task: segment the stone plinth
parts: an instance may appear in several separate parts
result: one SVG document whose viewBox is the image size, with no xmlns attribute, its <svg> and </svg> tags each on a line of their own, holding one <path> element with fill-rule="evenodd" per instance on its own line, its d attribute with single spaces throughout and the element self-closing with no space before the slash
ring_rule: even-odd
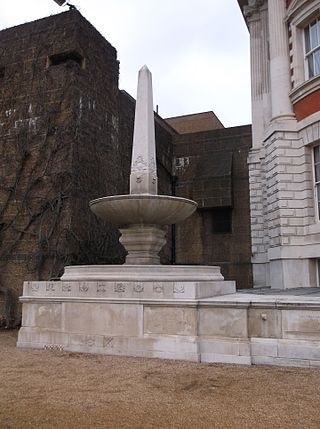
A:
<svg viewBox="0 0 320 429">
<path fill-rule="evenodd" d="M 310 297 L 259 295 L 234 293 L 234 283 L 217 280 L 205 280 L 208 274 L 204 275 L 202 281 L 196 281 L 194 277 L 201 267 L 188 267 L 188 278 L 181 278 L 182 271 L 169 275 L 169 268 L 185 268 L 181 267 L 168 267 L 163 279 L 152 280 L 148 277 L 146 267 L 141 270 L 145 277 L 128 280 L 135 266 L 120 266 L 124 273 L 120 281 L 111 276 L 113 268 L 109 269 L 109 279 L 102 279 L 103 269 L 96 276 L 101 280 L 88 280 L 90 270 L 82 269 L 83 279 L 52 282 L 25 282 L 23 297 L 23 318 L 18 340 L 18 346 L 104 354 L 178 359 L 196 361 L 247 364 L 263 364 L 314 367 L 320 366 L 320 299 Z M 66 278 L 76 275 L 73 268 Z"/>
<path fill-rule="evenodd" d="M 18 347 L 53 348 L 82 352 L 101 353 L 134 356 L 159 357 L 200 361 L 198 346 L 198 303 L 200 299 L 227 293 L 235 293 L 235 283 L 223 280 L 219 267 L 165 266 L 118 265 L 120 266 L 89 266 L 67 267 L 62 281 L 52 282 L 25 282 L 22 300 L 23 306 L 23 316 L 22 327 L 19 332 Z"/>
<path fill-rule="evenodd" d="M 82 265 L 80 266 L 66 266 L 61 280 L 66 281 L 102 280 L 107 281 L 157 281 L 162 281 L 166 282 L 171 281 L 202 282 L 225 281 L 218 266 L 208 266 L 162 265 L 158 266 L 150 265 L 143 265 L 139 266 L 133 265 Z"/>
</svg>

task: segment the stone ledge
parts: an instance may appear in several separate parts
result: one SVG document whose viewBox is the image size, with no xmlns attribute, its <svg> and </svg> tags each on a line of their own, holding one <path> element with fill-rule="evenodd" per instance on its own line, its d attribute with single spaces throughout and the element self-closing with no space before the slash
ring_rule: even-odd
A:
<svg viewBox="0 0 320 429">
<path fill-rule="evenodd" d="M 20 302 L 25 303 L 73 303 L 116 303 L 158 305 L 182 305 L 195 306 L 203 308 L 209 307 L 213 308 L 266 309 L 289 310 L 311 310 L 320 311 L 320 298 L 316 297 L 312 298 L 308 297 L 286 296 L 280 298 L 276 295 L 259 295 L 240 293 L 235 294 L 228 294 L 221 296 L 201 299 L 187 298 L 181 296 L 157 298 L 121 297 L 110 297 L 68 296 L 56 295 L 58 296 L 41 295 L 37 296 L 33 295 L 25 295 L 19 298 Z"/>
<path fill-rule="evenodd" d="M 197 266 L 175 265 L 91 265 L 89 266 L 69 266 L 65 267 L 65 272 L 61 278 L 62 281 L 124 281 L 194 281 L 198 282 L 205 281 L 223 281 L 224 279 L 220 271 L 220 267 L 216 266 Z"/>
<path fill-rule="evenodd" d="M 200 304 L 198 300 L 188 299 L 181 300 L 177 299 L 153 299 L 125 298 L 91 298 L 87 297 L 83 298 L 61 297 L 41 297 L 25 296 L 19 298 L 19 301 L 24 304 L 46 304 L 80 303 L 103 304 L 129 304 L 135 305 L 139 304 L 144 305 L 160 305 L 167 306 L 172 305 L 191 306 L 196 307 Z"/>
<path fill-rule="evenodd" d="M 167 299 L 171 300 L 182 299 L 200 299 L 209 297 L 235 293 L 235 282 L 231 281 L 193 281 L 189 280 L 181 281 L 167 281 L 158 279 L 158 281 L 105 281 L 65 281 L 45 282 L 41 281 L 31 282 L 24 282 L 22 302 L 32 297 L 46 299 L 55 299 L 62 300 L 71 298 L 76 299 L 82 298 L 103 300 L 108 299 Z"/>
</svg>

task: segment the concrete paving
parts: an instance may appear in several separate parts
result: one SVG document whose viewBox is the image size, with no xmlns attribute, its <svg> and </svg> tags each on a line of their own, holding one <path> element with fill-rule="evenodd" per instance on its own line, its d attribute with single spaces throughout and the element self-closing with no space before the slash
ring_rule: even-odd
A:
<svg viewBox="0 0 320 429">
<path fill-rule="evenodd" d="M 268 288 L 262 287 L 264 288 L 260 288 L 240 289 L 236 291 L 239 293 L 251 294 L 260 295 L 276 295 L 293 296 L 320 297 L 320 287 L 304 288 L 302 287 L 283 290 L 279 289 L 274 289 Z"/>
</svg>

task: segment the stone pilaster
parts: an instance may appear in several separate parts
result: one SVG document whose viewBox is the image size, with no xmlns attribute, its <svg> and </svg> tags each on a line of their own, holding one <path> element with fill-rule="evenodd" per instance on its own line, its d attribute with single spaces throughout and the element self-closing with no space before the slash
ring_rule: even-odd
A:
<svg viewBox="0 0 320 429">
<path fill-rule="evenodd" d="M 286 13 L 286 5 L 285 0 L 268 0 L 269 35 L 270 51 L 270 72 L 271 92 L 272 120 L 281 121 L 295 118 L 294 117 L 291 102 L 289 98 L 290 86 L 290 65 L 289 58 L 288 35 L 288 29 L 285 21 Z"/>
<path fill-rule="evenodd" d="M 264 107 L 269 89 L 268 57 L 266 36 L 263 31 L 263 27 L 267 21 L 267 17 L 266 10 L 263 6 L 265 2 L 262 0 L 249 1 L 249 5 L 244 8 L 244 13 L 246 17 L 249 28 L 250 36 L 251 78 L 252 117 L 252 124 L 253 146 L 254 149 L 261 147 L 265 128 L 264 114 L 265 109 Z"/>
<path fill-rule="evenodd" d="M 264 286 L 268 285 L 267 264 L 268 237 L 266 213 L 266 193 L 264 163 L 264 138 L 265 132 L 269 124 L 271 117 L 270 75 L 269 64 L 268 37 L 268 23 L 267 0 L 251 0 L 244 10 L 250 33 L 251 65 L 251 86 L 252 108 L 252 130 L 253 146 L 248 158 L 249 172 L 250 202 L 251 230 L 252 255 L 253 277 L 255 286 Z"/>
<path fill-rule="evenodd" d="M 264 129 L 266 129 L 270 122 L 272 116 L 271 107 L 271 95 L 270 72 L 269 50 L 268 31 L 268 15 L 267 2 L 265 2 L 262 8 L 260 13 L 261 17 L 262 35 L 261 49 L 261 53 L 263 64 L 262 70 L 261 71 L 262 75 L 261 79 L 262 83 L 262 97 L 263 109 Z"/>
</svg>

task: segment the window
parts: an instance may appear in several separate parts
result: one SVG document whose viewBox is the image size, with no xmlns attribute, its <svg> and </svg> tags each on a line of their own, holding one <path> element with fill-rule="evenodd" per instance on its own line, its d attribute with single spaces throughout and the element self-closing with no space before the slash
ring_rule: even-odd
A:
<svg viewBox="0 0 320 429">
<path fill-rule="evenodd" d="M 320 207 L 320 146 L 316 146 L 313 150 L 314 168 L 315 191 L 315 198 L 317 209 L 317 218 L 319 221 Z"/>
<path fill-rule="evenodd" d="M 320 74 L 320 20 L 316 19 L 309 24 L 304 30 L 305 34 L 305 49 L 307 73 L 307 78 L 311 78 Z"/>
<path fill-rule="evenodd" d="M 220 208 L 215 208 L 211 209 L 212 217 L 212 232 L 215 233 L 231 233 L 232 231 L 232 208 L 230 207 L 218 207 Z M 320 167 L 320 159 L 319 161 L 319 169 Z"/>
<path fill-rule="evenodd" d="M 82 68 L 85 66 L 84 59 L 81 54 L 80 54 L 76 51 L 70 51 L 66 52 L 49 56 L 48 59 L 47 66 L 56 66 L 62 64 L 64 64 L 70 62 L 77 64 Z"/>
</svg>

